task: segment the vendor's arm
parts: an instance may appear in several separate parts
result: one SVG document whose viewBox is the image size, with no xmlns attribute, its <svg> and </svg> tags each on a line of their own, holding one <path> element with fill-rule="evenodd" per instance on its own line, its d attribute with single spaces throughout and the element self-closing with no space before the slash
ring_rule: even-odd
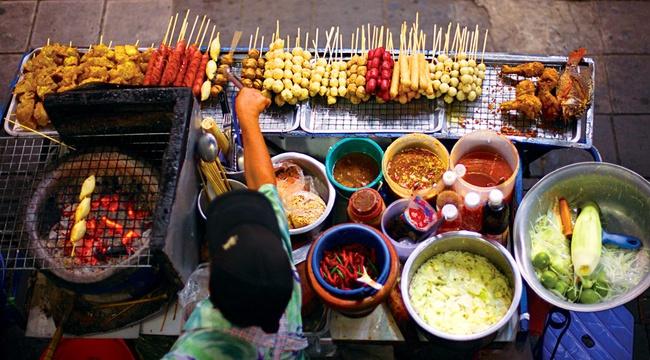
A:
<svg viewBox="0 0 650 360">
<path fill-rule="evenodd" d="M 275 179 L 274 172 L 269 153 L 259 126 L 259 115 L 263 110 L 271 104 L 270 100 L 262 95 L 258 90 L 248 88 L 244 88 L 240 90 L 235 103 L 238 121 L 242 131 L 243 142 L 245 150 L 244 163 L 246 183 L 249 188 L 253 190 L 258 190 L 263 184 L 275 184 Z"/>
</svg>

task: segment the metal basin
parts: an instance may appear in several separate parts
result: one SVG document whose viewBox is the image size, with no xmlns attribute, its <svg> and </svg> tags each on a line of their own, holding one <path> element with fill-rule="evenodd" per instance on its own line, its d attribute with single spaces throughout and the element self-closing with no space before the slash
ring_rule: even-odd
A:
<svg viewBox="0 0 650 360">
<path fill-rule="evenodd" d="M 536 219 L 547 211 L 555 197 L 564 197 L 572 204 L 588 201 L 595 201 L 600 206 L 602 227 L 609 232 L 622 233 L 635 236 L 642 240 L 644 246 L 650 246 L 650 219 L 648 215 L 650 208 L 650 183 L 634 172 L 620 166 L 606 163 L 585 162 L 570 165 L 559 169 L 547 175 L 528 191 L 517 211 L 514 228 L 514 243 L 515 255 L 521 274 L 534 292 L 547 302 L 564 309 L 586 312 L 601 311 L 619 306 L 632 300 L 644 292 L 650 285 L 650 275 L 646 274 L 638 284 L 626 293 L 608 301 L 595 304 L 577 304 L 561 299 L 545 288 L 536 277 L 530 256 L 531 248 L 530 231 Z"/>
<path fill-rule="evenodd" d="M 445 233 L 429 239 L 420 244 L 409 257 L 404 266 L 401 278 L 401 293 L 408 312 L 420 328 L 424 330 L 431 340 L 442 343 L 453 348 L 478 348 L 486 345 L 494 339 L 498 331 L 508 323 L 517 310 L 520 301 L 522 289 L 522 281 L 515 261 L 504 247 L 498 244 L 482 239 L 480 234 L 467 231 Z M 466 335 L 449 334 L 441 331 L 427 324 L 417 313 L 411 303 L 409 288 L 412 277 L 422 264 L 436 254 L 452 251 L 464 251 L 485 257 L 498 269 L 504 274 L 513 290 L 513 297 L 510 307 L 502 319 L 483 331 L 474 334 Z"/>
</svg>

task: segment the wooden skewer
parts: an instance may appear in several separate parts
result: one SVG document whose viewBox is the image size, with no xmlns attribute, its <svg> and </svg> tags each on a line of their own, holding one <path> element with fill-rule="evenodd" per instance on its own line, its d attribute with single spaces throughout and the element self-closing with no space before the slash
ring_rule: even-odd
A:
<svg viewBox="0 0 650 360">
<path fill-rule="evenodd" d="M 309 40 L 309 32 L 306 32 L 305 40 L 305 44 L 304 49 L 305 51 L 309 52 L 308 48 Z"/>
<path fill-rule="evenodd" d="M 290 37 L 291 36 L 287 35 L 286 47 L 287 51 L 290 51 Z"/>
<path fill-rule="evenodd" d="M 280 39 L 280 32 L 279 21 L 280 20 L 276 19 L 276 30 L 275 37 L 276 39 Z"/>
<path fill-rule="evenodd" d="M 100 38 L 99 44 L 102 45 L 103 45 L 103 33 L 102 35 L 101 33 Z"/>
<path fill-rule="evenodd" d="M 259 31 L 259 27 L 260 26 L 256 27 L 255 37 L 254 38 L 253 46 L 254 50 L 256 48 Z"/>
<path fill-rule="evenodd" d="M 187 9 L 187 11 L 182 23 L 181 32 L 179 35 L 179 40 L 177 40 L 177 42 L 180 40 L 184 40 L 187 27 L 187 19 L 189 15 L 190 11 L 190 9 Z"/>
<path fill-rule="evenodd" d="M 378 41 L 378 46 L 383 46 L 383 40 L 384 30 L 384 26 L 382 25 L 380 29 Z"/>
<path fill-rule="evenodd" d="M 317 59 L 319 56 L 318 43 L 319 33 L 319 29 L 318 26 L 316 29 L 315 38 L 314 47 L 314 51 Z"/>
<path fill-rule="evenodd" d="M 24 125 L 12 120 L 8 118 L 5 120 L 12 124 L 19 126 L 29 131 L 47 139 L 60 145 L 70 149 L 72 150 L 76 150 L 77 149 L 60 141 L 43 133 Z"/>
<path fill-rule="evenodd" d="M 206 19 L 207 15 L 204 15 L 202 19 L 202 21 L 199 28 L 195 39 L 193 43 L 196 44 L 200 43 L 199 42 L 199 39 L 202 33 L 204 25 L 204 23 Z"/>
<path fill-rule="evenodd" d="M 253 34 L 251 34 L 249 38 L 249 45 L 248 49 L 250 50 L 252 48 Z"/>
<path fill-rule="evenodd" d="M 212 31 L 210 37 L 210 39 L 208 43 L 208 50 L 206 51 L 209 51 L 210 44 L 211 44 L 214 37 L 214 33 L 216 28 L 216 25 L 213 25 Z"/>
<path fill-rule="evenodd" d="M 170 31 L 173 20 L 173 16 L 170 16 L 170 20 L 169 20 L 166 32 L 164 37 L 162 41 L 162 44 L 165 45 Z"/>
<path fill-rule="evenodd" d="M 296 48 L 300 46 L 300 42 L 301 38 L 300 35 L 301 35 L 300 31 L 300 27 L 298 27 L 297 30 L 297 35 L 295 43 L 295 46 Z"/>
<path fill-rule="evenodd" d="M 357 54 L 359 39 L 359 27 L 356 28 L 355 40 L 354 49 L 355 49 L 354 53 L 355 55 Z"/>
<path fill-rule="evenodd" d="M 262 54 L 264 46 L 264 41 L 265 39 L 264 34 L 261 39 L 260 46 L 260 54 Z M 219 37 L 219 33 L 217 33 L 217 38 Z"/>
<path fill-rule="evenodd" d="M 201 36 L 201 39 L 199 44 L 198 49 L 201 49 L 206 34 L 211 21 L 211 19 L 208 19 L 208 20 Z"/>
<path fill-rule="evenodd" d="M 482 54 L 481 59 L 481 63 L 485 62 L 484 61 L 484 56 L 488 34 L 489 29 L 486 29 L 484 40 Z"/>
<path fill-rule="evenodd" d="M 172 28 L 169 40 L 169 44 L 167 45 L 171 45 L 173 41 L 173 37 L 175 32 L 175 28 L 177 23 L 178 15 L 178 13 L 176 13 L 174 18 L 174 22 Z"/>
<path fill-rule="evenodd" d="M 242 31 L 236 31 L 233 36 L 233 40 L 232 40 L 230 49 L 229 53 L 229 57 L 233 55 L 237 45 L 242 35 Z"/>
<path fill-rule="evenodd" d="M 50 44 L 50 39 L 48 36 L 46 44 L 48 47 Z"/>
<path fill-rule="evenodd" d="M 189 36 L 188 39 L 191 41 L 192 38 L 194 33 L 195 27 L 198 21 L 199 16 L 197 15 L 194 22 Z"/>
</svg>

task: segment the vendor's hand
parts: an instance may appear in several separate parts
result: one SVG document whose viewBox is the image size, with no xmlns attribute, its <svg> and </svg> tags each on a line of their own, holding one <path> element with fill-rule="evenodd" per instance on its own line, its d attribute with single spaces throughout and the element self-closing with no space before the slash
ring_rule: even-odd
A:
<svg viewBox="0 0 650 360">
<path fill-rule="evenodd" d="M 253 118 L 258 119 L 260 113 L 264 111 L 271 103 L 270 99 L 263 96 L 259 90 L 248 88 L 242 88 L 236 98 L 235 103 L 236 112 L 239 119 L 246 119 Z"/>
</svg>

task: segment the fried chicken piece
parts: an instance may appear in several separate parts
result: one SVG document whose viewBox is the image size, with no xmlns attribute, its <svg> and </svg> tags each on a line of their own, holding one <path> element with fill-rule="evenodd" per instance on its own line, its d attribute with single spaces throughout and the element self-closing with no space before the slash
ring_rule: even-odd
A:
<svg viewBox="0 0 650 360">
<path fill-rule="evenodd" d="M 519 96 L 514 100 L 504 102 L 500 104 L 501 111 L 506 111 L 515 110 L 521 112 L 525 117 L 530 119 L 534 119 L 540 114 L 542 105 L 540 99 L 534 95 L 526 94 Z"/>
<path fill-rule="evenodd" d="M 561 112 L 561 106 L 559 101 L 548 89 L 542 88 L 538 92 L 538 97 L 542 104 L 542 119 L 548 122 L 556 120 L 559 116 Z"/>
<path fill-rule="evenodd" d="M 35 124 L 32 120 L 33 112 L 34 114 L 35 101 L 32 93 L 28 93 L 21 96 L 18 103 L 16 107 L 16 118 L 19 123 L 28 126 L 33 129 L 35 128 Z"/>
<path fill-rule="evenodd" d="M 46 126 L 49 122 L 49 118 L 45 110 L 42 102 L 38 102 L 35 107 L 34 109 L 33 116 L 39 126 Z"/>
<path fill-rule="evenodd" d="M 540 76 L 544 69 L 544 65 L 539 62 L 529 62 L 531 63 L 526 63 L 515 66 L 503 65 L 501 69 L 502 74 L 511 74 L 520 75 L 526 77 L 533 77 Z"/>
<path fill-rule="evenodd" d="M 109 78 L 108 70 L 106 68 L 98 66 L 85 66 L 79 78 L 82 84 L 87 83 L 87 79 L 91 78 L 95 79 L 92 81 L 106 82 Z"/>
<path fill-rule="evenodd" d="M 13 93 L 18 96 L 19 95 L 29 92 L 35 92 L 36 90 L 36 84 L 34 80 L 34 73 L 27 73 L 18 83 L 14 89 Z"/>
<path fill-rule="evenodd" d="M 540 90 L 543 89 L 550 91 L 554 90 L 557 86 L 559 78 L 559 73 L 553 68 L 545 68 L 542 73 L 538 81 L 538 87 Z"/>
<path fill-rule="evenodd" d="M 94 57 L 90 58 L 82 59 L 82 63 L 87 65 L 86 66 L 104 67 L 110 69 L 114 68 L 116 66 L 115 65 L 112 61 L 105 57 Z"/>
<path fill-rule="evenodd" d="M 519 82 L 516 87 L 516 97 L 519 97 L 523 95 L 534 95 L 536 90 L 535 85 L 532 81 L 528 80 L 524 80 L 520 82 Z"/>
</svg>

